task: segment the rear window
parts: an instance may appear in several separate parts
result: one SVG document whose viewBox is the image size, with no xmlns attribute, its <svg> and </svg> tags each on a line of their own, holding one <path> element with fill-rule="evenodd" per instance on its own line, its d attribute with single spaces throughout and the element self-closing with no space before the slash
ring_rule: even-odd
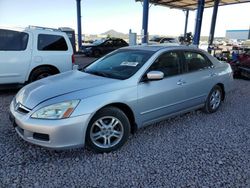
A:
<svg viewBox="0 0 250 188">
<path fill-rule="evenodd" d="M 27 47 L 28 39 L 29 37 L 27 33 L 15 31 L 10 30 L 6 30 L 0 29 L 0 50 L 3 51 L 24 51 Z"/>
<path fill-rule="evenodd" d="M 207 58 L 203 55 L 199 54 L 201 53 L 193 52 L 184 52 L 186 62 L 188 69 L 189 72 L 194 71 L 200 70 L 211 66 L 213 65 L 208 58 Z"/>
<path fill-rule="evenodd" d="M 67 51 L 68 49 L 67 43 L 66 42 L 63 36 L 55 35 L 43 34 L 39 34 L 38 37 L 38 50 L 43 51 Z"/>
</svg>

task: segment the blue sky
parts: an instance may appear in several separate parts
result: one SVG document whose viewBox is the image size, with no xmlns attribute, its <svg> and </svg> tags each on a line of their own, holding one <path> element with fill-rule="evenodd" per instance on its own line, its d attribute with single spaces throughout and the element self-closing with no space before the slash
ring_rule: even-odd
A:
<svg viewBox="0 0 250 188">
<path fill-rule="evenodd" d="M 24 27 L 30 25 L 35 25 L 51 27 L 71 27 L 76 29 L 76 0 L 0 0 L 0 26 L 14 27 Z M 82 0 L 82 30 L 84 34 L 97 34 L 102 33 L 110 29 L 114 29 L 127 34 L 130 28 L 135 32 L 140 33 L 141 31 L 142 19 L 142 5 L 138 1 L 137 3 L 133 0 Z M 175 35 L 177 36 L 183 33 L 184 27 L 185 15 L 183 11 L 169 8 L 151 5 L 149 15 L 149 34 L 170 35 Z M 235 5 L 220 7 L 219 8 L 216 31 L 215 36 L 225 36 L 225 31 L 229 29 L 248 29 L 250 25 L 250 3 Z M 201 35 L 208 36 L 209 32 L 212 13 L 212 9 L 210 8 L 204 10 L 204 16 Z M 193 32 L 196 12 L 192 11 L 190 14 L 189 20 L 188 31 Z"/>
</svg>

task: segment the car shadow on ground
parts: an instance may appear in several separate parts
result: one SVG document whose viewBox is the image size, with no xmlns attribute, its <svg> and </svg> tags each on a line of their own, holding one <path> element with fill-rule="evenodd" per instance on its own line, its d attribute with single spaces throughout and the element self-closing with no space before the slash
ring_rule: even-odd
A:
<svg viewBox="0 0 250 188">
<path fill-rule="evenodd" d="M 7 88 L 9 89 L 1 88 L 0 86 L 0 96 L 4 95 L 8 96 L 6 95 L 14 95 L 22 88 Z"/>
</svg>

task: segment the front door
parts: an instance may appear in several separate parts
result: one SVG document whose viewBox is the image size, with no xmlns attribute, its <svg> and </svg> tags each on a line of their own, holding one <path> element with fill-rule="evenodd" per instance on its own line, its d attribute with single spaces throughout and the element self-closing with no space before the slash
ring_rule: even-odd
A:
<svg viewBox="0 0 250 188">
<path fill-rule="evenodd" d="M 156 81 L 148 81 L 140 82 L 138 86 L 138 100 L 139 112 L 142 123 L 145 123 L 151 120 L 153 120 L 166 115 L 174 113 L 183 109 L 183 103 L 185 100 L 185 87 L 181 84 L 182 78 L 182 65 L 180 56 L 178 52 L 167 52 L 161 55 L 157 59 L 151 66 L 148 71 L 160 71 L 164 73 L 164 79 Z"/>
<path fill-rule="evenodd" d="M 187 107 L 193 107 L 205 103 L 205 101 L 209 93 L 212 88 L 216 83 L 217 76 L 215 72 L 214 71 L 213 65 L 207 57 L 199 52 L 193 51 L 186 51 L 182 53 L 184 53 L 185 65 L 186 69 L 184 74 L 185 80 L 186 93 L 187 99 L 186 103 Z"/>
</svg>

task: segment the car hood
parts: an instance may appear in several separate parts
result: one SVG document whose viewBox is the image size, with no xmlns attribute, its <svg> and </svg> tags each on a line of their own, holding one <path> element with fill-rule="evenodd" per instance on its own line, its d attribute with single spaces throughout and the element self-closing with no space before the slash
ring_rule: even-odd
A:
<svg viewBox="0 0 250 188">
<path fill-rule="evenodd" d="M 19 102 L 27 108 L 32 109 L 39 104 L 49 99 L 74 92 L 87 89 L 108 85 L 112 83 L 118 82 L 121 80 L 112 79 L 93 75 L 78 71 L 71 71 L 63 73 L 58 75 L 47 77 L 49 78 L 42 79 L 28 85 L 21 89 L 16 96 L 16 101 Z M 81 97 L 83 96 L 78 96 Z"/>
</svg>

